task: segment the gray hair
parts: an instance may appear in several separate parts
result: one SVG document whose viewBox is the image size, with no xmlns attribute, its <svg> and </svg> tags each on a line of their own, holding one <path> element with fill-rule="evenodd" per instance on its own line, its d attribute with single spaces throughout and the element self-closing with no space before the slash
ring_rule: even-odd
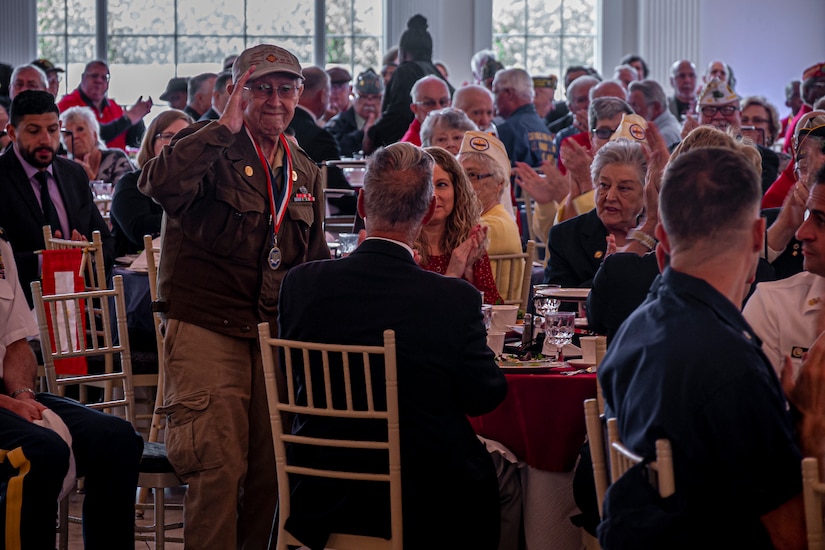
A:
<svg viewBox="0 0 825 550">
<path fill-rule="evenodd" d="M 426 75 L 415 82 L 412 87 L 410 93 L 411 100 L 414 102 L 418 102 L 418 92 L 421 86 L 425 83 L 433 81 L 441 84 L 449 96 L 449 88 L 446 83 L 443 79 L 437 76 L 433 75 Z"/>
<path fill-rule="evenodd" d="M 364 176 L 363 201 L 364 214 L 371 232 L 375 230 L 387 230 L 406 233 L 410 238 L 410 242 L 414 241 L 434 193 L 432 180 L 435 161 L 429 154 L 414 145 L 404 142 L 398 142 L 378 150 L 368 159 L 366 172 Z"/>
<path fill-rule="evenodd" d="M 647 163 L 640 143 L 630 141 L 626 139 L 620 139 L 616 141 L 610 141 L 600 148 L 594 157 L 591 166 L 591 177 L 595 187 L 599 176 L 601 172 L 606 166 L 614 164 L 622 164 L 636 167 L 640 176 L 640 181 L 643 186 L 647 169 Z"/>
<path fill-rule="evenodd" d="M 657 81 L 650 79 L 645 79 L 631 82 L 628 88 L 628 92 L 631 93 L 638 90 L 643 94 L 646 104 L 649 105 L 655 102 L 659 104 L 662 109 L 666 110 L 668 106 L 666 96 L 663 88 Z"/>
<path fill-rule="evenodd" d="M 581 87 L 585 87 L 590 86 L 590 89 L 601 82 L 601 79 L 595 77 L 590 75 L 581 75 L 571 82 L 569 87 L 567 89 L 568 104 L 570 105 L 573 98 L 580 86 Z"/>
<path fill-rule="evenodd" d="M 11 75 L 10 80 L 10 86 L 14 87 L 14 83 L 18 76 L 20 72 L 26 69 L 30 69 L 34 70 L 38 73 L 41 78 L 42 84 L 42 90 L 47 91 L 48 89 L 48 78 L 45 72 L 39 67 L 35 65 L 31 64 L 26 64 L 15 67 Z"/>
<path fill-rule="evenodd" d="M 420 136 L 424 147 L 430 146 L 433 132 L 439 128 L 467 131 L 478 130 L 478 127 L 468 117 L 462 110 L 452 107 L 448 107 L 442 109 L 430 112 L 422 124 L 420 131 Z"/>
<path fill-rule="evenodd" d="M 191 102 L 195 99 L 195 95 L 199 92 L 201 87 L 204 82 L 211 78 L 217 78 L 217 73 L 201 73 L 189 79 L 187 85 L 187 97 L 189 102 Z M 207 90 L 210 95 L 212 90 Z"/>
<path fill-rule="evenodd" d="M 741 107 L 741 111 L 744 111 L 749 105 L 758 105 L 764 108 L 768 114 L 770 135 L 766 135 L 766 144 L 769 146 L 773 144 L 778 137 L 781 127 L 778 112 L 775 106 L 771 103 L 763 96 L 748 96 L 742 102 Z"/>
<path fill-rule="evenodd" d="M 493 83 L 502 88 L 510 88 L 519 99 L 528 102 L 532 102 L 535 94 L 531 76 L 523 69 L 513 68 L 515 69 L 506 69 L 498 71 L 495 75 Z"/>
<path fill-rule="evenodd" d="M 96 137 L 97 147 L 103 149 L 106 145 L 101 141 L 100 134 L 100 128 L 99 123 L 93 110 L 87 106 L 75 106 L 65 109 L 60 115 L 60 119 L 64 127 L 69 122 L 79 120 L 85 123 L 88 130 L 93 132 Z"/>
<path fill-rule="evenodd" d="M 612 118 L 619 114 L 634 114 L 632 107 L 625 101 L 619 98 L 611 97 L 601 97 L 592 100 L 588 108 L 588 123 L 590 130 L 595 130 L 597 121 L 608 118 Z"/>
</svg>

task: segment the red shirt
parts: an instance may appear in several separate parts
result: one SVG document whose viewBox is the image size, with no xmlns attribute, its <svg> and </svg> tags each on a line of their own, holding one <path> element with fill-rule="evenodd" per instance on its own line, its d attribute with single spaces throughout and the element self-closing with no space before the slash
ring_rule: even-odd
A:
<svg viewBox="0 0 825 550">
<path fill-rule="evenodd" d="M 410 124 L 406 132 L 403 136 L 400 141 L 403 142 L 407 142 L 415 145 L 421 147 L 422 145 L 420 134 L 421 123 L 415 117 Z"/>
<path fill-rule="evenodd" d="M 761 208 L 781 207 L 787 194 L 796 182 L 794 171 L 794 164 L 793 159 L 785 169 L 767 190 L 763 196 Z"/>
<path fill-rule="evenodd" d="M 592 146 L 590 136 L 590 132 L 581 132 L 564 138 L 560 144 L 558 158 L 558 168 L 563 175 L 566 175 L 567 171 L 562 162 L 562 148 L 568 140 L 576 142 L 590 152 Z"/>
<path fill-rule="evenodd" d="M 785 142 L 784 140 L 782 151 L 786 153 L 792 153 L 793 139 L 796 125 L 803 115 L 814 110 L 804 102 L 797 114 L 793 119 L 791 123 L 789 123 L 785 134 Z"/>
<path fill-rule="evenodd" d="M 484 303 L 491 304 L 502 304 L 503 300 L 498 292 L 492 272 L 490 261 L 486 251 L 473 265 L 474 286 L 480 291 L 484 293 Z M 426 270 L 442 274 L 445 274 L 450 260 L 451 255 L 430 255 L 426 265 L 422 264 L 421 267 Z"/>
<path fill-rule="evenodd" d="M 99 124 L 102 125 L 120 119 L 124 114 L 124 109 L 113 100 L 104 98 L 102 104 L 102 110 L 99 110 L 86 95 L 81 92 L 80 87 L 76 89 L 62 98 L 58 103 L 58 107 L 61 113 L 70 107 L 79 106 L 86 106 L 91 108 L 95 114 Z M 106 143 L 107 146 L 126 150 L 126 130 L 116 137 Z"/>
</svg>

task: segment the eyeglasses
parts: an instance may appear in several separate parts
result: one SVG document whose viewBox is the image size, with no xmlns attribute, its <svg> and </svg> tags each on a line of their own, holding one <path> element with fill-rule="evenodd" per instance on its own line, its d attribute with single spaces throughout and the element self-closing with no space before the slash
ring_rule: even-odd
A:
<svg viewBox="0 0 825 550">
<path fill-rule="evenodd" d="M 471 180 L 477 180 L 479 181 L 493 176 L 495 174 L 491 173 L 479 174 L 471 171 L 466 173 L 467 177 Z"/>
<path fill-rule="evenodd" d="M 175 135 L 175 133 L 157 133 L 159 134 L 155 134 L 154 139 L 159 140 L 170 141 Z"/>
<path fill-rule="evenodd" d="M 597 128 L 592 131 L 596 138 L 605 140 L 610 138 L 613 133 L 618 129 L 618 127 L 613 129 L 603 127 Z"/>
<path fill-rule="evenodd" d="M 297 95 L 300 87 L 293 85 L 282 85 L 277 87 L 264 83 L 256 84 L 244 86 L 244 89 L 249 91 L 255 99 L 269 99 L 277 92 L 278 97 L 282 99 L 294 99 Z"/>
<path fill-rule="evenodd" d="M 110 79 L 110 74 L 90 73 L 85 73 L 84 72 L 83 77 L 95 80 L 104 80 L 108 82 Z"/>
<path fill-rule="evenodd" d="M 448 107 L 450 104 L 450 98 L 442 98 L 437 101 L 430 99 L 414 103 L 421 106 L 427 109 L 434 109 L 437 107 Z"/>
<path fill-rule="evenodd" d="M 701 112 L 704 116 L 711 117 L 715 116 L 717 112 L 721 112 L 722 116 L 729 116 L 733 114 L 740 109 L 739 107 L 731 105 L 721 106 L 723 107 L 709 106 L 701 106 L 700 108 Z"/>
<path fill-rule="evenodd" d="M 383 96 L 380 94 L 366 94 L 362 95 L 355 95 L 356 99 L 360 99 L 370 101 L 381 101 Z"/>
<path fill-rule="evenodd" d="M 812 126 L 814 127 L 802 128 L 799 130 L 794 138 L 794 149 L 798 154 L 798 152 L 803 144 L 809 137 L 814 137 L 825 141 L 825 138 L 820 131 L 825 127 L 825 125 Z"/>
</svg>

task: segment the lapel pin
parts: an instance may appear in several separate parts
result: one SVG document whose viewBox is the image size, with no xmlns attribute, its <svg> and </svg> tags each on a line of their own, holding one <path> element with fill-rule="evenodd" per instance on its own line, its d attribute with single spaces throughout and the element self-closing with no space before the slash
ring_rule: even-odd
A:
<svg viewBox="0 0 825 550">
<path fill-rule="evenodd" d="M 244 172 L 247 177 L 251 177 L 252 176 L 254 172 L 251 166 L 247 165 L 244 169 Z"/>
<path fill-rule="evenodd" d="M 603 255 L 603 252 L 601 251 L 596 251 L 594 254 L 594 258 L 597 259 L 601 259 Z"/>
</svg>

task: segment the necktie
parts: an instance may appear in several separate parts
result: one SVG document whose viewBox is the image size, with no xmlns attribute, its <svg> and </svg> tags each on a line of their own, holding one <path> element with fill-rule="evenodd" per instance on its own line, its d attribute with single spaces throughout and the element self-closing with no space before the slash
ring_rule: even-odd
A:
<svg viewBox="0 0 825 550">
<path fill-rule="evenodd" d="M 53 232 L 60 230 L 62 232 L 60 221 L 50 196 L 48 184 L 48 174 L 43 171 L 38 171 L 35 176 L 39 183 L 40 187 L 41 206 L 43 211 L 45 220 L 51 227 Z"/>
</svg>

